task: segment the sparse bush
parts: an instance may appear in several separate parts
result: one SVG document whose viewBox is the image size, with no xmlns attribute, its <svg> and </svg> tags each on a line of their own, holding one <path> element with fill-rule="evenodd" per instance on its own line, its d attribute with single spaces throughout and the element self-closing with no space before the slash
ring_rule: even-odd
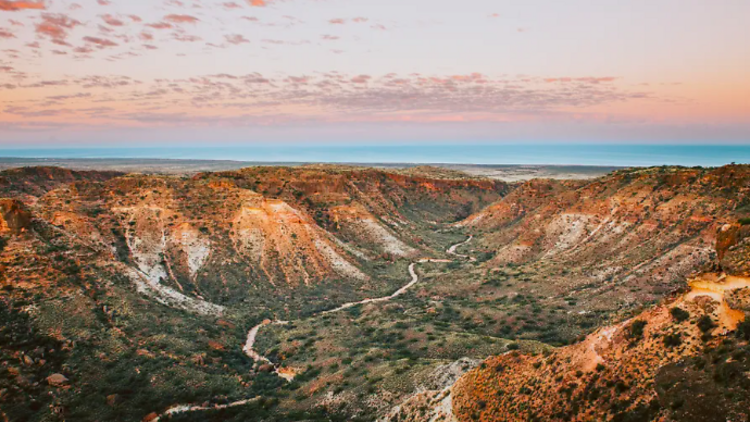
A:
<svg viewBox="0 0 750 422">
<path fill-rule="evenodd" d="M 737 337 L 746 340 L 750 340 L 750 318 L 746 318 L 743 322 L 740 323 L 737 329 L 736 333 Z"/>
<path fill-rule="evenodd" d="M 647 322 L 643 320 L 636 320 L 630 325 L 629 330 L 629 337 L 634 340 L 642 338 L 645 326 L 647 325 Z"/>
<path fill-rule="evenodd" d="M 670 313 L 674 320 L 678 322 L 683 322 L 687 320 L 690 316 L 689 312 L 686 311 L 678 307 L 675 307 L 670 309 Z"/>
<path fill-rule="evenodd" d="M 700 330 L 704 333 L 707 333 L 712 330 L 716 326 L 710 316 L 706 315 L 702 315 L 698 320 L 697 325 Z"/>
<path fill-rule="evenodd" d="M 663 338 L 663 343 L 665 346 L 670 348 L 678 346 L 682 344 L 682 340 L 681 335 L 680 333 L 670 333 L 672 334 L 665 335 Z"/>
</svg>

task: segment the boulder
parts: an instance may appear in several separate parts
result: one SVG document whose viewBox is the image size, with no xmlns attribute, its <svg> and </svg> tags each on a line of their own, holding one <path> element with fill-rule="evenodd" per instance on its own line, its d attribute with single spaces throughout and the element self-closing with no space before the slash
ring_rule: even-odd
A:
<svg viewBox="0 0 750 422">
<path fill-rule="evenodd" d="M 49 385 L 56 387 L 61 387 L 66 385 L 70 382 L 69 381 L 64 375 L 58 373 L 50 375 L 47 379 L 46 379 Z"/>
<path fill-rule="evenodd" d="M 145 416 L 142 420 L 144 422 L 150 422 L 155 420 L 159 417 L 157 413 L 156 412 L 152 412 Z"/>
<path fill-rule="evenodd" d="M 262 364 L 264 365 L 260 365 L 258 369 L 259 372 L 273 372 L 274 370 L 274 366 L 270 364 Z"/>
</svg>

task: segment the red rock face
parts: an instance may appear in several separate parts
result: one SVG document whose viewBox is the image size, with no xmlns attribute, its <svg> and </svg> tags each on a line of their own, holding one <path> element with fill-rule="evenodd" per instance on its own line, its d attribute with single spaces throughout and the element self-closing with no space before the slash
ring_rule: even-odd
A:
<svg viewBox="0 0 750 422">
<path fill-rule="evenodd" d="M 512 321 L 514 337 L 522 344 L 536 338 L 549 342 L 545 328 L 591 322 L 555 348 L 542 355 L 516 353 L 493 357 L 456 383 L 452 406 L 446 389 L 431 390 L 414 398 L 408 420 L 421 420 L 423 406 L 436 406 L 440 414 L 452 412 L 460 421 L 533 420 L 603 420 L 649 408 L 659 394 L 654 386 L 662 368 L 699 353 L 704 343 L 718 348 L 721 334 L 738 327 L 749 305 L 748 290 L 736 290 L 717 300 L 729 283 L 695 285 L 710 294 L 687 296 L 674 290 L 685 287 L 686 276 L 710 264 L 732 274 L 747 273 L 750 229 L 739 222 L 748 203 L 749 168 L 734 166 L 712 170 L 667 168 L 622 171 L 594 181 L 535 180 L 514 185 L 482 180 L 429 177 L 429 169 L 417 175 L 367 169 L 308 168 L 252 168 L 233 172 L 200 174 L 193 177 L 83 174 L 52 169 L 0 172 L 0 194 L 15 198 L 0 200 L 0 231 L 8 244 L 0 252 L 0 273 L 9 287 L 3 293 L 25 299 L 79 297 L 82 302 L 48 301 L 66 312 L 48 314 L 46 321 L 62 315 L 74 322 L 116 332 L 142 360 L 173 359 L 222 372 L 217 356 L 235 352 L 244 335 L 243 320 L 233 320 L 233 310 L 249 308 L 259 318 L 280 318 L 282 305 L 293 321 L 299 314 L 330 308 L 330 303 L 373 297 L 378 290 L 394 291 L 374 275 L 387 274 L 383 269 L 444 253 L 448 236 L 459 237 L 450 226 L 457 221 L 473 240 L 456 253 L 486 257 L 456 267 L 462 270 L 420 268 L 429 274 L 411 301 L 420 305 L 425 300 L 424 320 L 449 316 L 446 305 L 459 305 L 455 318 L 487 333 L 505 336 L 491 325 Z M 165 321 L 209 321 L 183 338 L 201 338 L 183 352 L 150 347 L 140 329 L 121 333 L 118 322 L 140 312 L 158 314 Z M 327 372 L 303 385 L 305 395 L 340 386 L 348 390 L 343 372 Z M 294 365 L 308 358 L 297 340 L 281 343 L 277 357 Z M 321 356 L 348 343 L 321 333 Z M 110 389 L 99 400 L 122 409 L 132 403 L 125 395 L 110 399 Z M 699 318 L 707 316 L 717 340 L 703 341 Z M 74 391 L 84 385 L 78 374 L 55 368 L 72 379 L 63 387 Z M 688 312 L 691 318 L 676 322 L 670 311 L 677 305 Z M 367 308 L 363 316 L 376 325 L 383 309 Z M 683 343 L 668 347 L 664 340 L 679 332 Z M 645 321 L 641 337 L 633 338 L 635 320 Z M 28 369 L 44 364 L 30 357 L 21 366 Z M 660 409 L 643 420 L 665 420 Z M 388 369 L 390 380 L 402 381 L 396 372 Z M 153 409 L 141 409 L 135 421 Z M 481 315 L 499 309 L 511 312 Z M 211 304 L 228 312 L 214 312 Z M 196 314 L 185 319 L 183 310 Z M 274 372 L 268 364 L 259 370 Z"/>
<path fill-rule="evenodd" d="M 13 199 L 0 199 L 0 233 L 9 233 L 14 235 L 18 235 L 24 232 L 30 228 L 31 220 L 31 214 L 20 201 Z"/>
<path fill-rule="evenodd" d="M 161 283 L 182 294 L 212 299 L 247 296 L 247 287 L 272 290 L 339 282 L 368 289 L 377 286 L 365 266 L 385 256 L 408 257 L 419 252 L 423 241 L 413 230 L 427 221 L 453 221 L 456 210 L 461 207 L 476 210 L 501 197 L 508 186 L 501 182 L 416 177 L 377 170 L 318 166 L 294 168 L 250 168 L 232 172 L 199 174 L 191 177 L 128 175 L 71 171 L 51 168 L 14 170 L 0 173 L 0 193 L 4 189 L 23 199 L 39 218 L 59 233 L 66 233 L 80 245 L 96 249 L 100 259 L 130 266 L 153 283 Z M 6 229 L 24 226 L 23 215 L 12 209 Z"/>
<path fill-rule="evenodd" d="M 750 197 L 750 166 L 728 166 L 718 169 L 653 169 L 623 172 L 591 182 L 565 184 L 554 181 L 533 181 L 522 185 L 499 202 L 468 218 L 463 224 L 476 233 L 482 245 L 500 247 L 493 264 L 542 262 L 549 268 L 564 268 L 574 274 L 566 278 L 584 280 L 598 286 L 601 281 L 589 275 L 606 270 L 614 287 L 641 282 L 630 291 L 640 294 L 656 284 L 672 279 L 675 287 L 685 289 L 685 279 L 707 268 L 724 272 L 720 274 L 704 274 L 691 280 L 687 293 L 677 293 L 654 308 L 621 323 L 600 329 L 574 345 L 562 347 L 545 356 L 514 353 L 493 357 L 458 381 L 453 390 L 453 412 L 458 421 L 597 420 L 629 420 L 623 416 L 638 414 L 640 420 L 742 420 L 746 415 L 746 393 L 733 397 L 734 403 L 717 405 L 712 419 L 705 419 L 709 401 L 721 402 L 722 398 L 703 399 L 716 388 L 703 378 L 702 369 L 685 369 L 691 360 L 733 338 L 748 309 L 750 262 L 750 225 L 744 225 Z M 667 406 L 674 383 L 661 385 L 658 380 L 672 377 L 697 390 L 680 393 L 686 404 Z M 690 315 L 684 320 L 677 320 L 671 310 L 678 306 Z M 643 322 L 642 334 L 635 336 L 634 322 Z M 546 284 L 564 283 L 551 277 Z M 748 347 L 741 339 L 735 347 Z M 717 362 L 733 362 L 725 356 Z"/>
<path fill-rule="evenodd" d="M 713 274 L 706 274 L 691 281 L 689 291 L 621 323 L 599 329 L 577 344 L 560 348 L 543 355 L 531 355 L 515 352 L 490 358 L 481 366 L 462 377 L 453 388 L 453 412 L 459 422 L 484 421 L 568 420 L 572 421 L 619 420 L 627 414 L 640 413 L 643 421 L 662 421 L 671 410 L 658 404 L 658 381 L 664 374 L 663 369 L 699 355 L 702 347 L 712 348 L 722 343 L 721 336 L 734 330 L 746 317 L 739 309 L 746 309 L 750 301 L 746 295 L 750 279 L 724 279 Z M 685 314 L 684 318 L 677 318 L 675 309 Z M 748 395 L 744 394 L 734 400 L 748 400 Z M 695 419 L 680 420 L 706 420 L 694 415 Z"/>
<path fill-rule="evenodd" d="M 721 226 L 718 230 L 716 239 L 717 261 L 718 265 L 721 270 L 733 275 L 750 275 L 750 225 L 745 225 L 738 223 L 731 223 Z"/>
<path fill-rule="evenodd" d="M 662 290 L 676 287 L 684 277 L 708 264 L 715 262 L 714 253 L 720 254 L 719 260 L 729 265 L 724 256 L 740 234 L 736 226 L 717 239 L 717 228 L 742 217 L 740 210 L 750 201 L 750 166 L 728 166 L 720 169 L 696 169 L 658 168 L 621 171 L 593 181 L 564 182 L 552 180 L 533 180 L 520 185 L 505 197 L 459 223 L 477 237 L 477 246 L 493 252 L 492 264 L 500 267 L 510 264 L 527 264 L 540 261 L 575 275 L 574 279 L 595 283 L 608 279 L 618 286 L 626 284 L 640 292 L 648 292 L 653 285 Z M 738 247 L 734 247 L 733 271 L 743 271 Z"/>
<path fill-rule="evenodd" d="M 105 181 L 122 175 L 122 173 L 110 171 L 77 171 L 55 167 L 26 167 L 6 170 L 0 173 L 0 192 L 3 196 L 22 197 L 38 197 L 53 189 L 78 182 L 91 181 Z"/>
</svg>

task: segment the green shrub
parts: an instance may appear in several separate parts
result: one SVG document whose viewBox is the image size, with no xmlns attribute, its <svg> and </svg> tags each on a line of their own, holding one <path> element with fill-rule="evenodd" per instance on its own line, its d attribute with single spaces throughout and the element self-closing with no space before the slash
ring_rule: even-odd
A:
<svg viewBox="0 0 750 422">
<path fill-rule="evenodd" d="M 681 335 L 680 333 L 673 333 L 671 334 L 665 335 L 663 338 L 663 343 L 665 346 L 670 348 L 678 346 L 682 344 L 682 340 Z"/>
<path fill-rule="evenodd" d="M 638 339 L 642 338 L 645 326 L 647 325 L 647 322 L 643 320 L 636 320 L 630 325 L 629 330 L 629 337 L 632 339 Z"/>
<path fill-rule="evenodd" d="M 737 337 L 741 338 L 745 340 L 750 340 L 750 318 L 746 318 L 742 323 L 740 323 L 737 329 L 736 333 Z"/>
<path fill-rule="evenodd" d="M 710 316 L 706 315 L 702 315 L 699 319 L 697 323 L 698 328 L 704 333 L 706 333 L 712 330 L 716 326 Z"/>
<path fill-rule="evenodd" d="M 690 314 L 686 311 L 678 307 L 673 307 L 675 308 L 670 309 L 670 313 L 673 318 L 678 322 L 682 322 L 686 320 L 690 317 Z"/>
</svg>

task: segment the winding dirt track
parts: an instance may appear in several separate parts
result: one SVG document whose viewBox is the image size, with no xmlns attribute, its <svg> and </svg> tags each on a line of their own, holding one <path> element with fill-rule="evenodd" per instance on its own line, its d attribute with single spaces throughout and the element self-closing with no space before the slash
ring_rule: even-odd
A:
<svg viewBox="0 0 750 422">
<path fill-rule="evenodd" d="M 344 304 L 334 309 L 322 312 L 321 315 L 324 315 L 339 312 L 346 309 L 360 305 L 382 302 L 390 300 L 403 294 L 410 288 L 420 280 L 414 269 L 416 263 L 411 263 L 408 268 L 409 273 L 411 276 L 411 280 L 409 283 L 402 287 L 391 295 L 383 297 L 366 299 L 356 302 L 352 302 Z"/>
<path fill-rule="evenodd" d="M 215 409 L 217 410 L 230 408 L 245 405 L 259 400 L 261 396 L 221 405 L 208 406 L 186 405 L 176 405 L 171 407 L 166 411 L 151 421 L 153 422 L 158 422 L 161 418 L 181 413 L 210 410 Z"/>
<path fill-rule="evenodd" d="M 388 301 L 402 295 L 419 282 L 419 277 L 415 270 L 415 264 L 429 262 L 447 263 L 453 260 L 424 258 L 411 263 L 407 268 L 412 280 L 389 296 L 366 299 L 356 302 L 347 303 L 333 309 L 319 313 L 313 317 L 335 313 L 360 305 Z M 274 366 L 274 372 L 279 376 L 290 382 L 294 379 L 294 373 L 284 372 L 281 367 L 253 349 L 259 332 L 262 327 L 273 324 L 284 325 L 290 323 L 286 321 L 274 321 L 266 320 L 250 329 L 245 343 L 243 347 L 243 352 L 256 362 L 264 362 Z M 214 409 L 224 409 L 244 405 L 259 399 L 259 396 L 222 405 L 209 406 L 183 405 L 173 405 L 166 411 L 152 421 L 157 422 L 163 417 L 185 412 L 202 411 Z M 474 261 L 474 258 L 467 255 L 457 254 L 456 249 L 461 246 L 467 244 L 472 240 L 472 235 L 466 240 L 450 246 L 446 251 L 447 254 Z"/>
</svg>

